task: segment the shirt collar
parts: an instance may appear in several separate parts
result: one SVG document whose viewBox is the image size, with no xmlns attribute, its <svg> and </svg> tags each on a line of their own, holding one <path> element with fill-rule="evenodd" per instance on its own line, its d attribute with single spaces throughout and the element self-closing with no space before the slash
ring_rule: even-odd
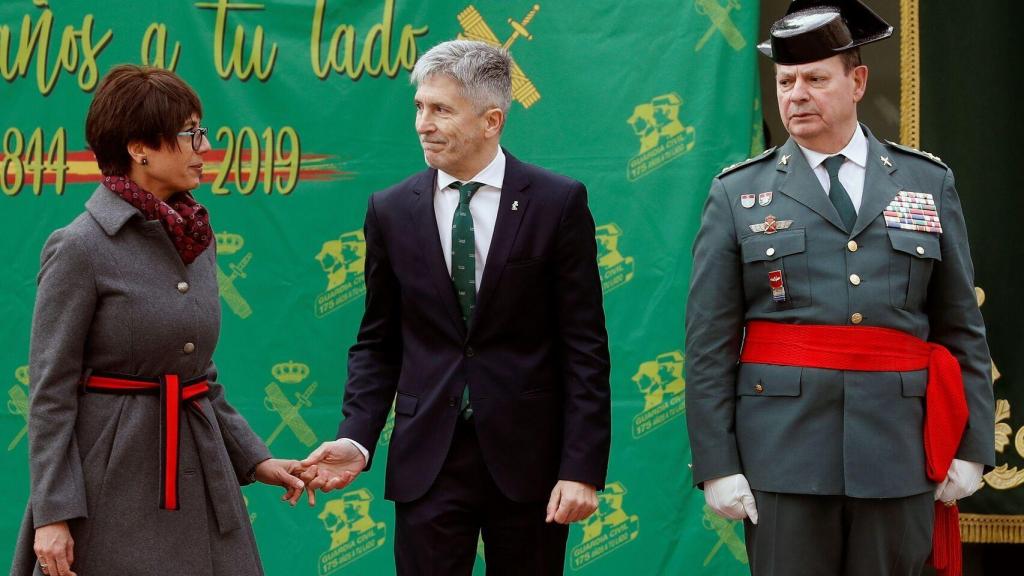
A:
<svg viewBox="0 0 1024 576">
<path fill-rule="evenodd" d="M 496 156 L 486 167 L 470 180 L 484 184 L 501 190 L 505 172 L 506 158 L 501 148 L 499 146 Z M 437 190 L 443 190 L 458 179 L 442 170 L 438 170 L 437 179 Z"/>
<path fill-rule="evenodd" d="M 849 142 L 838 154 L 842 154 L 848 159 L 862 168 L 866 167 L 868 148 L 868 143 L 862 128 L 858 123 L 852 136 Z M 808 163 L 812 170 L 817 168 L 824 160 L 835 154 L 827 154 L 808 149 L 798 144 Z"/>
</svg>

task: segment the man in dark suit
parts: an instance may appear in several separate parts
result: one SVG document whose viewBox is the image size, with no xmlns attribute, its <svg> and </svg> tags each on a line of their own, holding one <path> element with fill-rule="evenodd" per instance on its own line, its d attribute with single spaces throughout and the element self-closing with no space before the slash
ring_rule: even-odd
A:
<svg viewBox="0 0 1024 576">
<path fill-rule="evenodd" d="M 983 466 L 994 464 L 993 403 L 985 328 L 975 297 L 972 266 L 963 214 L 950 169 L 932 155 L 877 139 L 857 119 L 857 104 L 865 94 L 868 71 L 861 63 L 858 46 L 888 37 L 893 29 L 858 0 L 796 0 L 760 49 L 774 60 L 779 110 L 791 138 L 782 147 L 727 169 L 714 179 L 694 248 L 694 266 L 687 310 L 687 418 L 693 456 L 693 481 L 703 488 L 708 505 L 725 518 L 744 519 L 751 570 L 755 576 L 918 575 L 932 550 L 933 518 L 945 518 L 957 499 L 971 495 L 980 485 Z"/>
<path fill-rule="evenodd" d="M 481 530 L 489 574 L 561 574 L 568 524 L 588 517 L 597 507 L 596 491 L 603 488 L 610 448 L 609 358 L 596 253 L 595 228 L 583 184 L 522 162 L 500 148 L 499 141 L 511 100 L 510 59 L 505 51 L 480 42 L 454 41 L 441 44 L 424 54 L 414 69 L 416 127 L 429 169 L 371 196 L 365 221 L 367 305 L 355 346 L 351 347 L 339 440 L 323 444 L 306 459 L 308 487 L 325 491 L 345 486 L 372 463 L 373 452 L 394 400 L 395 422 L 387 464 L 385 497 L 396 502 L 396 562 L 399 574 L 471 574 Z"/>
</svg>

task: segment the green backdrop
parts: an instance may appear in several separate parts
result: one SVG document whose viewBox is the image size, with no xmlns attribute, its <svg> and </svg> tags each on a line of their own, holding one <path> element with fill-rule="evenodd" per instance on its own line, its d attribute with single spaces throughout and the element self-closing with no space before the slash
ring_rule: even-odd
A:
<svg viewBox="0 0 1024 576">
<path fill-rule="evenodd" d="M 759 151 L 761 138 L 755 59 L 757 2 L 743 0 L 551 1 L 271 0 L 256 2 L 6 0 L 0 4 L 0 144 L 2 253 L 0 378 L 9 398 L 0 418 L 4 494 L 0 526 L 0 564 L 7 565 L 28 491 L 26 414 L 28 340 L 39 250 L 51 230 L 73 219 L 96 184 L 99 174 L 82 138 L 85 113 L 100 76 L 117 62 L 147 63 L 173 68 L 198 90 L 214 145 L 197 198 L 209 207 L 218 242 L 224 325 L 216 359 L 228 397 L 279 457 L 302 457 L 337 430 L 347 357 L 362 310 L 363 217 L 368 194 L 425 167 L 415 133 L 409 69 L 426 48 L 459 35 L 510 45 L 518 67 L 513 106 L 503 142 L 512 154 L 586 182 L 594 215 L 612 354 L 613 444 L 607 489 L 597 514 L 569 532 L 567 574 L 741 574 L 747 571 L 740 526 L 709 515 L 689 476 L 683 393 L 683 321 L 691 242 L 710 180 L 721 168 Z M 392 574 L 393 506 L 382 498 L 383 466 L 377 466 L 346 492 L 322 495 L 315 508 L 289 508 L 278 501 L 279 490 L 255 485 L 244 490 L 268 574 Z"/>
</svg>

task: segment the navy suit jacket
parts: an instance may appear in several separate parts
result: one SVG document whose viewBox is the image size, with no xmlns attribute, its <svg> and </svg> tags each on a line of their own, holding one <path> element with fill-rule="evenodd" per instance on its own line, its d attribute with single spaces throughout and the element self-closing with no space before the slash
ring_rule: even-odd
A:
<svg viewBox="0 0 1024 576">
<path fill-rule="evenodd" d="M 463 388 L 468 385 L 481 452 L 494 481 L 507 497 L 516 501 L 546 501 L 556 480 L 572 480 L 604 487 L 610 444 L 610 365 L 596 253 L 595 226 L 588 207 L 585 187 L 579 182 L 521 162 L 506 152 L 506 168 L 496 224 L 470 325 L 463 323 L 438 236 L 433 197 L 437 171 L 431 168 L 370 196 L 364 229 L 367 246 L 365 265 L 366 305 L 357 340 L 349 352 L 349 373 L 338 437 L 351 438 L 373 452 L 394 400 L 395 424 L 390 442 L 385 497 L 403 503 L 422 497 L 437 477 L 452 441 Z"/>
</svg>

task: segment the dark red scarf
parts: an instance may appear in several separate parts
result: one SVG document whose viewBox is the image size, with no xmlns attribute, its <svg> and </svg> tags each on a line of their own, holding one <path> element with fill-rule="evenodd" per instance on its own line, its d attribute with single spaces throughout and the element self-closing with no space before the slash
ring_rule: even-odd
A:
<svg viewBox="0 0 1024 576">
<path fill-rule="evenodd" d="M 211 243 L 213 234 L 210 228 L 208 211 L 192 197 L 189 192 L 179 192 L 170 197 L 167 202 L 162 201 L 125 176 L 106 176 L 103 181 L 103 185 L 141 212 L 146 220 L 158 220 L 168 234 L 185 265 L 192 263 Z"/>
</svg>

